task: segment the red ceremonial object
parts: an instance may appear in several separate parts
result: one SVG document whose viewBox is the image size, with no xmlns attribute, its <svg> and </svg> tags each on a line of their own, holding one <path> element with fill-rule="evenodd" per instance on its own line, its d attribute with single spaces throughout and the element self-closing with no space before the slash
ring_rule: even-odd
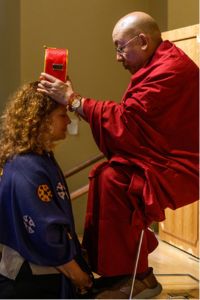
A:
<svg viewBox="0 0 200 300">
<path fill-rule="evenodd" d="M 67 49 L 57 48 L 51 48 L 45 47 L 45 53 L 44 68 L 44 72 L 54 76 L 55 77 L 63 81 L 64 83 L 66 80 L 67 73 L 68 57 L 68 51 Z"/>
</svg>

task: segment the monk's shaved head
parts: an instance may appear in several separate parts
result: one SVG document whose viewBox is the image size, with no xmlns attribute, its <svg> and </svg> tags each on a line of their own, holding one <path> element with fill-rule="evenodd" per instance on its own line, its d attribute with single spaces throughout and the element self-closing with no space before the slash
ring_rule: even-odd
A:
<svg viewBox="0 0 200 300">
<path fill-rule="evenodd" d="M 132 35 L 138 34 L 142 32 L 149 35 L 154 40 L 160 40 L 161 36 L 160 30 L 155 20 L 149 15 L 143 12 L 132 12 L 120 19 L 115 26 L 113 32 L 113 39 L 117 35 L 121 34 Z"/>
<path fill-rule="evenodd" d="M 127 69 L 133 74 L 139 70 L 142 67 L 147 64 L 158 47 L 162 41 L 161 34 L 160 30 L 155 20 L 149 15 L 143 12 L 136 11 L 128 14 L 121 18 L 116 24 L 113 30 L 112 36 L 113 40 L 116 50 L 116 57 L 117 61 L 122 63 L 125 69 Z"/>
</svg>

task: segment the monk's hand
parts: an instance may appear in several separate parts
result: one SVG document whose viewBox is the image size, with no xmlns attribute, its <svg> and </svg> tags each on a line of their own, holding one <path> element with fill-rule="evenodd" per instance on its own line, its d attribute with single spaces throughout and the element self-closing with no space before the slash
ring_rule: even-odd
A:
<svg viewBox="0 0 200 300">
<path fill-rule="evenodd" d="M 74 93 L 71 81 L 69 79 L 65 82 L 62 81 L 53 76 L 46 73 L 41 73 L 40 80 L 37 90 L 48 95 L 52 98 L 59 103 L 66 105 L 68 104 L 68 101 L 69 99 Z"/>
</svg>

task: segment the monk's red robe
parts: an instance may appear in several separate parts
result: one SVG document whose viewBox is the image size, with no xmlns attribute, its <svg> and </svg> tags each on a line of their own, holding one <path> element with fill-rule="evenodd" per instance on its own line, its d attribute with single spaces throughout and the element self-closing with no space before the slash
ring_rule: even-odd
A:
<svg viewBox="0 0 200 300">
<path fill-rule="evenodd" d="M 108 275 L 130 274 L 133 269 L 139 235 L 141 228 L 145 228 L 154 221 L 162 221 L 165 217 L 164 208 L 175 209 L 198 200 L 199 195 L 198 188 L 198 122 L 199 70 L 193 61 L 177 47 L 168 41 L 164 41 L 160 45 L 148 64 L 131 77 L 130 83 L 120 104 L 113 101 L 97 101 L 93 99 L 86 99 L 83 107 L 85 118 L 90 124 L 94 138 L 99 148 L 108 158 L 108 162 L 96 166 L 90 175 L 90 186 L 83 244 L 87 248 L 93 270 L 100 274 Z M 156 247 L 157 243 L 151 232 L 145 229 L 145 232 L 138 272 L 144 271 L 148 264 L 147 255 Z"/>
</svg>

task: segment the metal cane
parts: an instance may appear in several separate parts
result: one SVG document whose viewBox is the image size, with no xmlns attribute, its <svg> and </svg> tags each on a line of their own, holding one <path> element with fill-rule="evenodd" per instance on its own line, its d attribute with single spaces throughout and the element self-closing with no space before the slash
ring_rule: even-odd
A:
<svg viewBox="0 0 200 300">
<path fill-rule="evenodd" d="M 135 280 L 137 269 L 139 258 L 141 249 L 142 241 L 143 241 L 144 229 L 142 229 L 140 237 L 138 249 L 137 254 L 136 260 L 134 268 L 133 277 L 132 283 L 131 290 L 129 298 L 129 300 L 133 299 L 132 298 L 132 296 L 134 288 Z"/>
</svg>

